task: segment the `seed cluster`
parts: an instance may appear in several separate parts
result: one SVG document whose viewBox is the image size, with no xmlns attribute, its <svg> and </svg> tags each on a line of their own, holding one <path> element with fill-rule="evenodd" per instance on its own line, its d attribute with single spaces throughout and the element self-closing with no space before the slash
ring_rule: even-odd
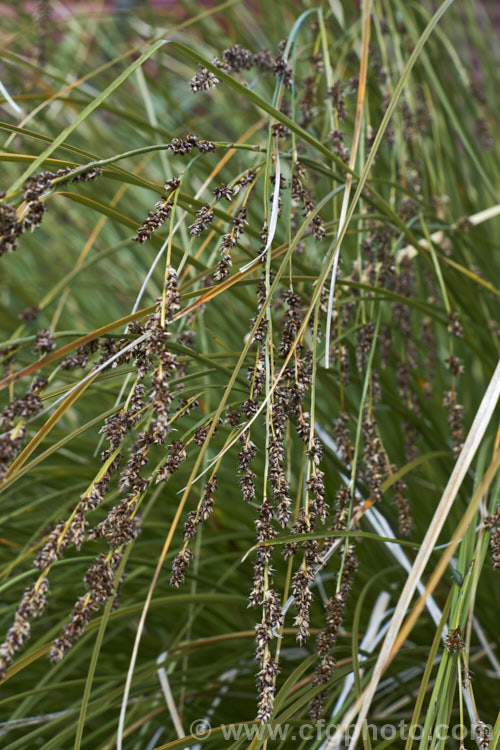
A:
<svg viewBox="0 0 500 750">
<path fill-rule="evenodd" d="M 363 474 L 369 488 L 370 496 L 373 500 L 378 501 L 382 498 L 382 483 L 384 475 L 387 473 L 387 462 L 378 433 L 376 423 L 372 413 L 365 409 L 362 426 L 362 431 L 364 442 L 362 468 Z"/>
<path fill-rule="evenodd" d="M 23 201 L 20 207 L 16 210 L 15 206 L 4 202 L 0 202 L 0 256 L 6 252 L 12 252 L 16 250 L 19 237 L 28 230 L 32 231 L 40 226 L 46 207 L 45 203 L 41 201 L 42 197 L 53 189 L 53 181 L 57 178 L 60 184 L 67 182 L 86 182 L 94 179 L 102 174 L 102 170 L 97 167 L 92 167 L 72 177 L 71 175 L 74 169 L 67 167 L 54 173 L 48 171 L 33 175 L 23 184 Z M 5 198 L 5 193 L 0 191 L 0 199 Z"/>
<path fill-rule="evenodd" d="M 308 216 L 315 211 L 315 204 L 310 192 L 303 184 L 306 174 L 305 168 L 300 162 L 296 162 L 295 170 L 292 177 L 291 192 L 293 200 L 302 205 L 303 209 L 303 215 Z M 323 221 L 317 213 L 312 220 L 312 234 L 315 240 L 319 241 L 324 238 L 326 232 Z"/>
<path fill-rule="evenodd" d="M 335 436 L 336 444 L 339 455 L 346 463 L 350 464 L 353 454 L 353 450 L 351 445 L 348 426 L 349 416 L 345 413 L 340 413 L 336 420 L 335 427 Z"/>
<path fill-rule="evenodd" d="M 200 66 L 200 69 L 191 80 L 189 85 L 192 92 L 196 93 L 200 91 L 207 91 L 211 88 L 213 88 L 219 83 L 219 79 L 210 71 L 205 66 Z"/>
<path fill-rule="evenodd" d="M 37 200 L 53 188 L 55 179 L 58 184 L 88 182 L 102 176 L 102 170 L 98 167 L 91 167 L 73 176 L 74 169 L 68 168 L 59 169 L 56 173 L 47 171 L 33 175 L 23 184 L 23 194 L 24 200 L 28 203 Z"/>
<path fill-rule="evenodd" d="M 356 359 L 358 371 L 362 373 L 365 372 L 374 337 L 375 327 L 373 323 L 369 322 L 364 325 L 359 329 L 357 337 L 358 337 L 358 343 L 356 349 Z"/>
<path fill-rule="evenodd" d="M 345 106 L 343 89 L 343 85 L 342 81 L 338 80 L 331 87 L 328 92 L 330 97 L 336 114 L 339 120 L 345 120 L 347 116 L 347 111 Z"/>
<path fill-rule="evenodd" d="M 161 227 L 170 216 L 173 206 L 172 196 L 178 188 L 181 181 L 177 178 L 173 178 L 165 182 L 165 187 L 166 195 L 163 195 L 156 205 L 153 211 L 148 211 L 148 217 L 139 227 L 136 234 L 132 240 L 142 244 L 146 242 L 157 229 Z"/>
<path fill-rule="evenodd" d="M 481 748 L 484 750 L 489 747 L 491 740 L 491 732 L 488 726 L 482 721 L 478 720 L 475 727 L 476 739 L 479 746 Z"/>
<path fill-rule="evenodd" d="M 239 72 L 243 70 L 250 70 L 255 64 L 255 56 L 250 50 L 243 48 L 238 44 L 224 50 L 222 54 L 222 63 L 219 63 L 220 67 L 229 73 L 234 72 Z"/>
<path fill-rule="evenodd" d="M 105 537 L 112 548 L 117 548 L 130 543 L 139 534 L 141 529 L 139 518 L 133 515 L 137 507 L 138 493 L 134 496 L 131 492 L 131 496 L 121 501 L 111 509 L 106 518 L 92 529 L 90 531 L 88 536 L 90 540 Z"/>
<path fill-rule="evenodd" d="M 457 628 L 451 629 L 450 630 L 444 639 L 444 644 L 450 654 L 456 653 L 457 651 L 461 651 L 465 646 L 465 642 L 462 636 L 461 630 L 458 626 Z"/>
<path fill-rule="evenodd" d="M 500 504 L 494 513 L 491 514 L 486 517 L 484 523 L 485 528 L 491 530 L 490 541 L 490 548 L 492 560 L 492 567 L 495 569 L 500 569 Z"/>
<path fill-rule="evenodd" d="M 43 329 L 36 334 L 34 348 L 35 352 L 42 355 L 50 352 L 55 349 L 55 340 L 53 336 L 48 329 Z"/>
<path fill-rule="evenodd" d="M 492 565 L 494 569 L 500 569 L 500 528 L 497 527 L 491 535 L 490 540 L 490 545 L 492 560 Z"/>
<path fill-rule="evenodd" d="M 164 196 L 157 202 L 154 210 L 149 210 L 147 218 L 139 227 L 136 234 L 132 239 L 137 242 L 144 244 L 156 230 L 160 228 L 170 216 L 173 206 L 173 202 Z"/>
<path fill-rule="evenodd" d="M 61 360 L 59 364 L 62 370 L 70 370 L 79 367 L 83 369 L 87 366 L 90 357 L 100 348 L 105 345 L 97 340 L 88 342 L 77 349 L 76 352 Z"/>
<path fill-rule="evenodd" d="M 190 226 L 190 236 L 199 236 L 210 224 L 213 220 L 214 216 L 213 209 L 206 203 L 200 210 L 196 212 L 196 219 L 194 223 Z"/>
<path fill-rule="evenodd" d="M 284 44 L 280 45 L 280 51 L 274 56 L 266 49 L 254 53 L 237 44 L 222 51 L 222 60 L 214 58 L 211 63 L 227 74 L 238 73 L 245 70 L 250 70 L 255 67 L 262 72 L 272 71 L 276 77 L 282 78 L 285 88 L 291 88 L 292 82 L 292 72 L 284 56 Z M 191 90 L 194 94 L 203 91 L 207 91 L 214 87 L 220 82 L 216 75 L 205 67 L 200 65 L 200 70 L 194 75 L 189 84 Z"/>
<path fill-rule="evenodd" d="M 220 252 L 222 256 L 217 265 L 216 271 L 214 273 L 214 280 L 221 281 L 229 275 L 229 269 L 232 265 L 231 252 L 234 247 L 238 242 L 240 237 L 245 232 L 245 227 L 248 223 L 247 218 L 247 210 L 246 206 L 241 206 L 232 222 L 231 230 L 223 236 Z"/>
<path fill-rule="evenodd" d="M 409 502 L 404 495 L 407 486 L 405 482 L 400 479 L 394 483 L 393 487 L 395 495 L 393 501 L 398 510 L 398 528 L 400 535 L 405 537 L 409 535 L 412 525 L 412 521 Z M 393 473 L 396 467 L 392 467 Z"/>
<path fill-rule="evenodd" d="M 45 576 L 41 576 L 37 581 L 25 589 L 23 596 L 14 616 L 14 622 L 8 632 L 5 640 L 0 647 L 0 679 L 4 679 L 7 666 L 12 662 L 15 655 L 29 638 L 31 630 L 30 620 L 42 616 L 47 604 L 48 581 Z"/>
<path fill-rule="evenodd" d="M 0 204 L 0 256 L 6 252 L 12 252 L 16 250 L 19 237 L 28 230 L 32 231 L 40 225 L 46 206 L 38 200 L 33 200 L 27 206 L 20 219 L 15 207 L 9 204 L 3 203 Z"/>
<path fill-rule="evenodd" d="M 261 600 L 262 608 L 262 621 L 256 625 L 256 650 L 255 657 L 259 667 L 256 682 L 259 697 L 257 718 L 265 724 L 271 717 L 274 703 L 275 681 L 278 671 L 278 666 L 269 649 L 269 643 L 275 636 L 277 631 L 282 625 L 283 620 L 281 610 L 281 606 L 278 593 L 273 588 L 267 588 Z"/>
<path fill-rule="evenodd" d="M 184 526 L 183 532 L 185 541 L 183 547 L 174 559 L 172 566 L 172 572 L 170 580 L 170 584 L 178 589 L 185 581 L 185 576 L 188 568 L 194 556 L 188 545 L 196 534 L 201 523 L 208 520 L 213 511 L 214 505 L 214 494 L 217 488 L 217 475 L 214 473 L 205 485 L 202 495 L 196 509 L 190 512 Z"/>
<path fill-rule="evenodd" d="M 40 312 L 39 308 L 35 304 L 23 310 L 20 316 L 21 320 L 25 323 L 29 323 L 35 320 L 38 316 Z"/>
<path fill-rule="evenodd" d="M 212 191 L 217 201 L 218 201 L 224 198 L 228 201 L 232 201 L 233 192 L 233 188 L 230 187 L 223 183 Z"/>
<path fill-rule="evenodd" d="M 462 338 L 464 333 L 463 328 L 459 320 L 458 314 L 456 312 L 450 311 L 448 318 L 448 323 L 447 327 L 449 332 L 454 336 L 458 338 Z"/>
<path fill-rule="evenodd" d="M 313 685 L 318 686 L 329 681 L 336 666 L 336 660 L 331 653 L 331 649 L 335 644 L 339 631 L 342 625 L 345 609 L 352 588 L 354 574 L 358 565 L 352 546 L 345 548 L 340 552 L 345 555 L 343 570 L 337 581 L 336 593 L 325 603 L 326 626 L 319 634 L 317 640 L 317 649 L 319 657 L 319 661 L 313 676 Z M 313 721 L 318 721 L 322 716 L 328 695 L 328 690 L 324 689 L 309 702 L 309 711 Z"/>
<path fill-rule="evenodd" d="M 174 473 L 177 471 L 180 466 L 187 458 L 187 454 L 184 443 L 180 440 L 173 442 L 169 447 L 169 452 L 165 460 L 158 471 L 156 477 L 156 482 L 165 481 Z"/>
<path fill-rule="evenodd" d="M 448 422 L 452 438 L 453 449 L 456 456 L 460 453 L 463 443 L 464 430 L 463 423 L 463 406 L 457 403 L 457 396 L 454 390 L 444 392 L 443 404 L 448 410 Z"/>
<path fill-rule="evenodd" d="M 196 510 L 190 512 L 187 520 L 184 526 L 184 535 L 187 540 L 192 539 L 195 535 L 198 527 L 201 522 L 207 520 L 213 511 L 214 503 L 214 494 L 217 487 L 217 477 L 215 473 L 210 480 L 206 484 L 199 504 Z"/>
<path fill-rule="evenodd" d="M 347 147 L 344 142 L 345 137 L 343 132 L 336 128 L 334 128 L 328 135 L 328 141 L 332 143 L 333 149 L 334 154 L 340 158 L 345 164 L 349 164 L 350 153 Z"/>
<path fill-rule="evenodd" d="M 177 154 L 184 155 L 190 153 L 193 149 L 197 149 L 201 153 L 207 153 L 215 150 L 216 146 L 213 142 L 206 140 L 200 140 L 195 134 L 189 134 L 182 138 L 174 138 L 170 143 L 169 147 L 173 154 Z"/>
<path fill-rule="evenodd" d="M 251 468 L 251 464 L 257 452 L 257 447 L 250 438 L 249 430 L 245 430 L 240 439 L 243 444 L 239 454 L 239 458 L 238 471 L 240 475 L 240 487 L 244 501 L 251 502 L 255 500 L 256 494 L 255 478 L 256 474 Z"/>
<path fill-rule="evenodd" d="M 102 553 L 92 564 L 85 575 L 84 582 L 87 589 L 87 593 L 79 597 L 73 609 L 70 622 L 64 626 L 60 634 L 54 641 L 49 653 L 49 657 L 53 663 L 59 662 L 77 639 L 83 634 L 92 616 L 109 598 L 113 592 L 115 573 L 121 558 L 121 553 L 114 552 L 110 554 Z"/>
<path fill-rule="evenodd" d="M 44 571 L 60 558 L 65 550 L 70 546 L 74 546 L 79 551 L 84 540 L 87 523 L 84 512 L 80 507 L 73 513 L 68 522 L 61 521 L 57 523 L 45 542 L 42 548 L 35 558 L 33 563 L 34 567 Z"/>
<path fill-rule="evenodd" d="M 8 404 L 0 413 L 0 465 L 0 481 L 2 481 L 9 465 L 19 453 L 26 432 L 25 421 L 41 412 L 42 406 L 40 395 L 47 385 L 47 380 L 43 378 L 36 378 L 24 397 L 16 399 Z"/>
<path fill-rule="evenodd" d="M 211 426 L 211 420 L 210 420 L 204 424 L 197 427 L 194 433 L 193 440 L 196 445 L 202 446 L 205 442 L 208 436 Z M 218 421 L 215 425 L 213 434 L 216 432 L 222 420 L 218 420 Z"/>
</svg>

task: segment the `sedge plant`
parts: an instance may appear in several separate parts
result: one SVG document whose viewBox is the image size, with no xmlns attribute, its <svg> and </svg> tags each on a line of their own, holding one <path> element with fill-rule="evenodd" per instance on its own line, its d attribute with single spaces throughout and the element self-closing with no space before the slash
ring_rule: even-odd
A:
<svg viewBox="0 0 500 750">
<path fill-rule="evenodd" d="M 63 5 L 42 1 L 36 8 L 7 4 L 1 38 L 1 253 L 0 576 L 1 603 L 0 734 L 4 748 L 335 748 L 497 748 L 500 740 L 499 693 L 500 444 L 496 408 L 500 392 L 498 236 L 500 221 L 495 27 L 480 2 L 405 3 L 400 0 L 254 2 L 250 1 Z"/>
</svg>

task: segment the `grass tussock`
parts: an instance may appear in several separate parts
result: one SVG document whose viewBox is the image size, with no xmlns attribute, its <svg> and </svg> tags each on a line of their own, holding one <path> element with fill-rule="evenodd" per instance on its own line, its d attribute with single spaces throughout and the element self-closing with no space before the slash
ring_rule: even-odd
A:
<svg viewBox="0 0 500 750">
<path fill-rule="evenodd" d="M 498 687 L 500 676 L 497 589 L 500 564 L 499 441 L 495 411 L 500 391 L 498 253 L 500 171 L 495 31 L 482 4 L 385 2 L 204 3 L 187 1 L 171 4 L 62 6 L 40 1 L 36 17 L 27 6 L 7 6 L 1 40 L 2 171 L 0 204 L 1 324 L 0 486 L 1 696 L 0 734 L 5 748 L 329 748 L 340 747 L 497 748 L 499 741 Z"/>
</svg>

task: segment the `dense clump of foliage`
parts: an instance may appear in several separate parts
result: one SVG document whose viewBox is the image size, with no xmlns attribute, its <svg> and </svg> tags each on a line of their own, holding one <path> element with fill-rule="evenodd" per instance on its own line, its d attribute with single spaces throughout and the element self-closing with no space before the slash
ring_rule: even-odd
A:
<svg viewBox="0 0 500 750">
<path fill-rule="evenodd" d="M 500 391 L 498 298 L 499 154 L 495 108 L 497 64 L 482 6 L 387 1 L 254 3 L 231 0 L 218 6 L 186 1 L 171 6 L 142 4 L 121 10 L 39 3 L 37 18 L 12 6 L 2 33 L 0 253 L 2 270 L 0 460 L 1 732 L 8 748 L 331 747 L 349 728 L 350 746 L 385 747 L 384 725 L 399 726 L 398 747 L 496 747 L 500 737 L 497 697 L 500 678 L 498 616 L 491 599 L 500 568 L 499 439 L 494 413 Z M 421 725 L 421 736 L 408 736 L 408 725 Z M 372 725 L 372 739 L 361 732 L 365 719 Z"/>
</svg>

